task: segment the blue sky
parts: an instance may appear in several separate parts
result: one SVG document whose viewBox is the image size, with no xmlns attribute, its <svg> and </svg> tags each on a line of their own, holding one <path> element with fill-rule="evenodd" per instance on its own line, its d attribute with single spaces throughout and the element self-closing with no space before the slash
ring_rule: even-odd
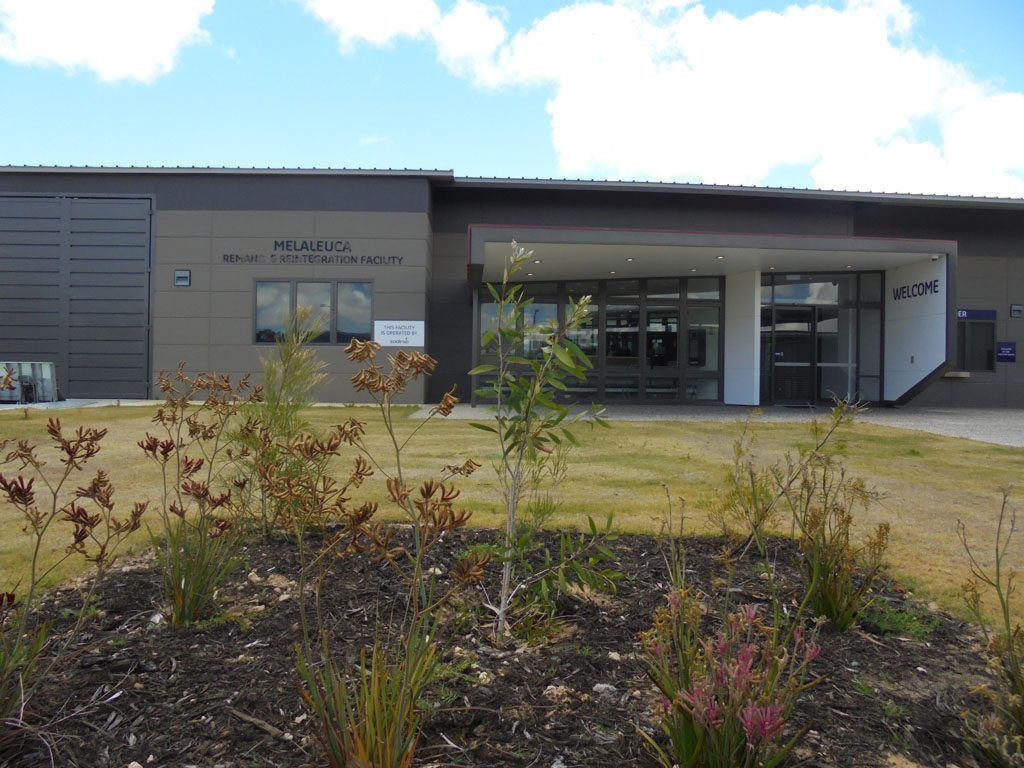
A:
<svg viewBox="0 0 1024 768">
<path fill-rule="evenodd" d="M 587 2 L 491 2 L 463 0 L 0 0 L 0 89 L 6 113 L 0 128 L 1 163 L 20 165 L 179 165 L 450 169 L 460 176 L 618 178 L 1024 197 L 1024 58 L 1017 53 L 1024 14 L 1021 0 L 831 0 L 783 2 L 772 0 L 591 0 Z"/>
</svg>

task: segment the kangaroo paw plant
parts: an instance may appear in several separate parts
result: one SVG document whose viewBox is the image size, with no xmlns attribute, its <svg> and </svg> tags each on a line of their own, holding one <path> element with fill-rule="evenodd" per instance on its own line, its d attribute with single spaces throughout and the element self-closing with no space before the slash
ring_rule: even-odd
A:
<svg viewBox="0 0 1024 768">
<path fill-rule="evenodd" d="M 437 672 L 440 637 L 446 632 L 439 611 L 464 585 L 482 580 L 488 557 L 472 554 L 449 566 L 446 583 L 440 583 L 437 564 L 427 569 L 427 555 L 436 544 L 469 521 L 469 512 L 456 507 L 459 492 L 450 479 L 471 474 L 479 465 L 471 460 L 445 466 L 442 477 L 411 486 L 403 470 L 403 452 L 410 441 L 434 416 L 448 416 L 458 400 L 450 390 L 435 408 L 404 435 L 392 404 L 413 380 L 431 374 L 437 363 L 427 355 L 401 350 L 389 356 L 387 367 L 376 362 L 380 344 L 353 340 L 346 350 L 350 359 L 365 365 L 352 379 L 355 390 L 367 393 L 375 402 L 392 450 L 386 456 L 376 454 L 364 439 L 365 425 L 355 419 L 338 427 L 327 441 L 301 438 L 282 448 L 283 455 L 305 451 L 305 465 L 321 468 L 303 485 L 286 468 L 295 462 L 282 461 L 280 473 L 271 466 L 262 479 L 272 496 L 285 502 L 285 509 L 304 510 L 313 500 L 316 514 L 328 532 L 318 552 L 306 553 L 306 537 L 298 535 L 303 570 L 313 574 L 318 642 L 303 617 L 303 641 L 297 652 L 297 667 L 302 683 L 302 696 L 319 723 L 319 738 L 328 764 L 334 768 L 407 768 L 412 765 L 423 717 L 421 698 Z M 372 560 L 391 570 L 404 588 L 404 599 L 390 609 L 401 616 L 395 624 L 379 618 L 372 648 L 361 650 L 355 670 L 340 662 L 332 649 L 333 639 L 320 607 L 322 590 L 329 589 L 329 567 L 349 554 L 367 552 Z M 395 529 L 375 520 L 378 504 L 368 502 L 352 507 L 347 492 L 375 474 L 384 478 L 388 500 L 406 525 L 408 540 L 397 540 Z M 342 443 L 360 451 L 347 482 L 339 485 L 326 477 L 326 459 L 340 453 Z"/>
</svg>

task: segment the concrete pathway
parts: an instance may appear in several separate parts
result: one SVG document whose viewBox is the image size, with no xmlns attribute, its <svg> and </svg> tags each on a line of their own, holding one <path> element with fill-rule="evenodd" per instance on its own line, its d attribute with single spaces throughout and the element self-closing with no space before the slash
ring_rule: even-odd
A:
<svg viewBox="0 0 1024 768">
<path fill-rule="evenodd" d="M 975 440 L 1016 447 L 1024 447 L 1024 409 L 940 408 L 891 408 L 880 407 L 867 410 L 857 416 L 858 420 L 890 427 L 918 430 L 947 436 Z M 692 406 L 612 405 L 607 407 L 607 419 L 614 421 L 716 421 L 734 423 L 747 417 L 750 407 L 720 405 Z M 101 407 L 119 404 L 123 406 L 156 406 L 162 401 L 79 399 L 29 405 L 0 404 L 0 412 L 24 408 L 57 409 Z M 762 409 L 760 420 L 770 422 L 804 422 L 815 416 L 827 419 L 829 412 L 828 406 L 806 407 L 769 406 Z M 487 405 L 474 408 L 466 404 L 459 404 L 450 418 L 458 420 L 487 420 L 489 411 Z M 422 418 L 428 414 L 431 406 L 423 406 L 415 415 Z"/>
<path fill-rule="evenodd" d="M 975 440 L 1016 447 L 1024 447 L 1024 409 L 932 408 L 894 408 L 879 407 L 866 410 L 857 416 L 857 420 L 885 426 L 923 431 L 948 436 Z M 705 406 L 669 406 L 613 405 L 607 407 L 607 418 L 611 421 L 719 421 L 725 423 L 734 423 L 745 418 L 751 408 L 744 406 L 711 405 Z M 827 419 L 831 410 L 827 406 L 807 407 L 768 406 L 761 409 L 759 420 L 770 422 L 805 422 L 816 416 L 820 419 Z M 487 406 L 472 407 L 461 403 L 449 419 L 482 420 L 488 417 L 489 410 Z M 425 405 L 416 415 L 425 416 L 430 410 Z"/>
</svg>

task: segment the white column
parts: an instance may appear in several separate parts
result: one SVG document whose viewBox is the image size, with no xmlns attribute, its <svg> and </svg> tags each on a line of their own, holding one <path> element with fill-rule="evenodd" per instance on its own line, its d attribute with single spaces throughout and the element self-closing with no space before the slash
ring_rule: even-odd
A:
<svg viewBox="0 0 1024 768">
<path fill-rule="evenodd" d="M 724 366 L 724 400 L 725 404 L 758 405 L 760 392 L 760 290 L 761 274 L 759 270 L 726 276 L 724 316 L 724 337 L 725 343 Z"/>
</svg>

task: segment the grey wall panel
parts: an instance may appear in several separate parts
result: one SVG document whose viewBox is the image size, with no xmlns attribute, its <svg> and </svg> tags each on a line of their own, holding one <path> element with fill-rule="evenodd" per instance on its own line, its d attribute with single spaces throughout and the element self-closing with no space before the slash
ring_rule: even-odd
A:
<svg viewBox="0 0 1024 768">
<path fill-rule="evenodd" d="M 151 200 L 59 197 L 9 197 L 0 197 L 0 299 L 4 299 L 0 320 L 0 355 L 22 359 L 56 362 L 60 390 L 69 397 L 146 397 L 148 392 L 150 228 Z"/>
<path fill-rule="evenodd" d="M 0 198 L 0 218 L 9 218 L 27 220 L 52 219 L 60 219 L 61 213 L 61 206 L 58 198 Z"/>
<path fill-rule="evenodd" d="M 118 342 L 105 348 L 120 348 L 122 342 L 138 341 L 138 335 L 135 329 L 130 327 L 115 327 L 111 326 L 105 327 L 86 326 L 78 327 L 72 326 L 67 329 L 69 340 L 76 344 L 83 341 L 110 342 Z"/>
<path fill-rule="evenodd" d="M 61 353 L 61 324 L 62 310 L 60 294 L 64 219 L 60 202 L 53 199 L 0 198 L 0 318 L 0 355 L 9 360 L 43 361 L 56 362 Z"/>
</svg>

